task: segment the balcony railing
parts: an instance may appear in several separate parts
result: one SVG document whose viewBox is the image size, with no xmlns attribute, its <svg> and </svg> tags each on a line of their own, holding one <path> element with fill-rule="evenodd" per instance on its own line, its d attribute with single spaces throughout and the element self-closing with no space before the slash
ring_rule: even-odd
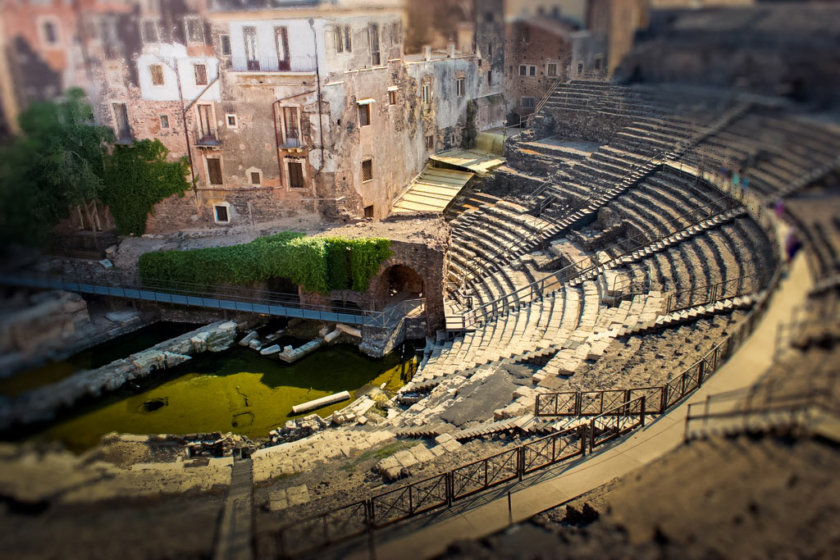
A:
<svg viewBox="0 0 840 560">
<path fill-rule="evenodd" d="M 204 131 L 198 130 L 194 132 L 195 142 L 194 142 L 196 146 L 217 146 L 221 145 L 221 141 L 215 131 Z"/>
</svg>

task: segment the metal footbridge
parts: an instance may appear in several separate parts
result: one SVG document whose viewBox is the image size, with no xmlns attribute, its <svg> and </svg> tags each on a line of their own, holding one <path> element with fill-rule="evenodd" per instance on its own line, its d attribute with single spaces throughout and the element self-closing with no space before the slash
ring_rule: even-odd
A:
<svg viewBox="0 0 840 560">
<path fill-rule="evenodd" d="M 395 324 L 417 305 L 417 300 L 404 301 L 380 311 L 338 306 L 329 306 L 301 303 L 297 294 L 292 294 L 259 290 L 250 290 L 228 286 L 217 286 L 203 287 L 169 282 L 165 285 L 151 285 L 147 283 L 141 286 L 118 283 L 103 283 L 81 282 L 51 276 L 17 273 L 0 273 L 0 285 L 39 289 L 60 290 L 85 294 L 113 297 L 164 304 L 182 305 L 201 308 L 314 320 L 362 326 L 387 328 Z"/>
</svg>

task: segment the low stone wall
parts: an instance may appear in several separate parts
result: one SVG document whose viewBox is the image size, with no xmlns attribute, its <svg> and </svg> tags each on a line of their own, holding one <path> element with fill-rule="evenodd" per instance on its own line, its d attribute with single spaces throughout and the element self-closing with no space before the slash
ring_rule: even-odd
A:
<svg viewBox="0 0 840 560">
<path fill-rule="evenodd" d="M 5 354 L 16 352 L 32 355 L 61 347 L 79 330 L 90 324 L 86 301 L 77 294 L 66 292 L 47 292 L 36 294 L 30 297 L 28 306 L 17 311 L 7 314 L 0 322 L 0 353 Z"/>
<path fill-rule="evenodd" d="M 59 409 L 68 408 L 84 397 L 96 397 L 119 388 L 129 381 L 146 377 L 156 371 L 173 367 L 190 359 L 192 355 L 207 352 L 219 352 L 232 347 L 239 328 L 233 321 L 221 321 L 197 329 L 96 369 L 79 372 L 57 383 L 26 393 L 13 401 L 3 404 L 0 410 L 0 431 L 7 431 L 15 425 L 22 425 L 51 420 Z"/>
</svg>

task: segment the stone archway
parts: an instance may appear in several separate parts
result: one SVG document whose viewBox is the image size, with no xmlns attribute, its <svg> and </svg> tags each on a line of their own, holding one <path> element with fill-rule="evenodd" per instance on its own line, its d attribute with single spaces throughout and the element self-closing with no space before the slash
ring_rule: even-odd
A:
<svg viewBox="0 0 840 560">
<path fill-rule="evenodd" d="M 420 274 L 410 267 L 402 264 L 396 264 L 385 270 L 383 274 L 386 280 L 387 294 L 382 294 L 385 296 L 384 300 L 389 303 L 409 299 L 422 298 L 424 295 L 424 282 Z"/>
</svg>

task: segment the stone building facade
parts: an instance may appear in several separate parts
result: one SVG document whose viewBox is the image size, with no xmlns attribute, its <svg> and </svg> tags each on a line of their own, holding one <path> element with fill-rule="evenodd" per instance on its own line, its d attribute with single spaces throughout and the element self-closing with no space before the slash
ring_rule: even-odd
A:
<svg viewBox="0 0 840 560">
<path fill-rule="evenodd" d="M 122 2 L 59 2 L 75 9 L 75 19 L 66 33 L 84 53 L 85 85 L 95 109 L 97 120 L 112 127 L 119 142 L 155 137 L 165 144 L 173 157 L 188 157 L 194 188 L 185 198 L 172 197 L 158 204 L 146 223 L 148 233 L 163 233 L 195 228 L 255 224 L 292 216 L 335 219 L 387 216 L 394 199 L 422 169 L 431 153 L 461 145 L 470 100 L 478 109 L 472 125 L 480 129 L 503 124 L 502 77 L 504 50 L 501 0 L 474 0 L 480 15 L 469 51 L 429 50 L 412 58 L 403 55 L 404 30 L 402 2 L 382 0 L 361 5 L 353 2 L 300 2 L 277 7 L 263 0 L 230 1 L 224 0 L 129 0 Z"/>
</svg>

